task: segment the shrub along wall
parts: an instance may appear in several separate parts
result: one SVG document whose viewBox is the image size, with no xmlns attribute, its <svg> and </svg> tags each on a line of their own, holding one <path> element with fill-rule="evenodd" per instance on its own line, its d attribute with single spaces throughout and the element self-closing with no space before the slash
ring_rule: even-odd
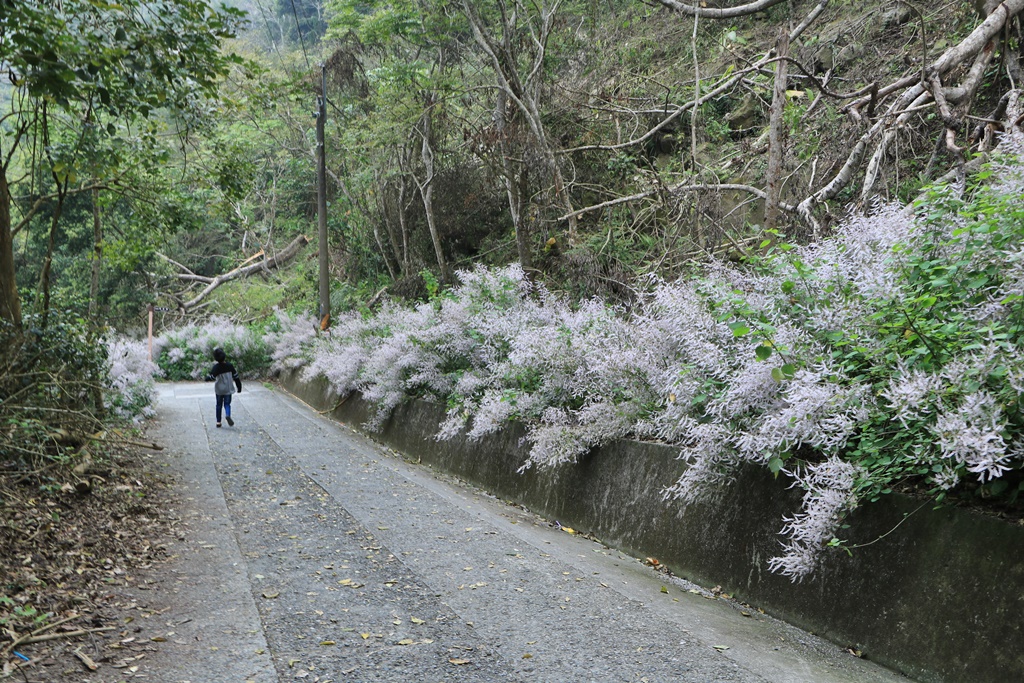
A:
<svg viewBox="0 0 1024 683">
<path fill-rule="evenodd" d="M 845 647 L 860 649 L 868 657 L 923 681 L 964 682 L 1024 680 L 1024 526 L 957 508 L 933 509 L 933 503 L 895 494 L 854 512 L 848 520 L 852 557 L 840 550 L 829 550 L 817 571 L 798 584 L 767 570 L 767 559 L 778 554 L 779 519 L 800 509 L 801 494 L 754 465 L 741 469 L 737 480 L 709 503 L 694 503 L 684 510 L 662 500 L 662 489 L 678 479 L 686 465 L 677 459 L 678 448 L 623 440 L 594 450 L 577 464 L 516 473 L 528 455 L 520 440 L 525 432 L 516 425 L 472 443 L 460 437 L 440 443 L 433 438 L 446 415 L 443 406 L 418 401 L 400 405 L 374 437 L 390 446 L 598 538 L 609 545 L 640 556 L 655 556 L 677 574 L 705 585 L 720 585 L 738 598 Z M 337 405 L 323 380 L 304 382 L 295 371 L 282 376 L 283 386 L 308 403 L 343 422 L 359 428 L 370 416 L 370 407 L 356 394 Z"/>
</svg>

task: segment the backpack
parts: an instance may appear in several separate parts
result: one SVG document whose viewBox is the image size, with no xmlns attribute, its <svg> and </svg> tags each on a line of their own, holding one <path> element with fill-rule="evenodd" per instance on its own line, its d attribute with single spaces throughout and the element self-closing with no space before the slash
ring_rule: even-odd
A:
<svg viewBox="0 0 1024 683">
<path fill-rule="evenodd" d="M 230 395 L 234 393 L 234 384 L 232 374 L 231 372 L 225 372 L 215 376 L 215 393 L 218 395 Z"/>
</svg>

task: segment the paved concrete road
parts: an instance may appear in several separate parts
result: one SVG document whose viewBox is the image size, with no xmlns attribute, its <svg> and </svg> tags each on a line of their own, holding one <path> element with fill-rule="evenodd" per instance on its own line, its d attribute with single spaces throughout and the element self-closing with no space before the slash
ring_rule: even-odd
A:
<svg viewBox="0 0 1024 683">
<path fill-rule="evenodd" d="M 136 663 L 135 677 L 168 683 L 398 681 L 640 682 L 697 681 L 855 683 L 906 680 L 799 630 L 727 601 L 712 598 L 608 548 L 553 528 L 547 522 L 391 453 L 348 428 L 329 421 L 285 393 L 250 383 L 234 400 L 235 427 L 214 428 L 214 400 L 209 384 L 162 384 L 154 439 L 168 447 L 160 457 L 182 489 L 183 509 L 169 513 L 182 519 L 172 552 L 180 556 L 153 578 L 145 599 L 155 611 L 139 637 L 157 639 L 157 650 Z"/>
</svg>

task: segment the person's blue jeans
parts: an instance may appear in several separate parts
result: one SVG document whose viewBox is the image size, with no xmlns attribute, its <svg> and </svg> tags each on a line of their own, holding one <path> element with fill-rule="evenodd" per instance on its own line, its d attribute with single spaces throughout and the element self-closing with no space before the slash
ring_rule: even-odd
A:
<svg viewBox="0 0 1024 683">
<path fill-rule="evenodd" d="M 216 422 L 221 424 L 222 418 L 222 410 L 227 417 L 231 417 L 231 403 L 232 395 L 218 395 L 216 397 L 217 401 L 216 406 Z"/>
</svg>

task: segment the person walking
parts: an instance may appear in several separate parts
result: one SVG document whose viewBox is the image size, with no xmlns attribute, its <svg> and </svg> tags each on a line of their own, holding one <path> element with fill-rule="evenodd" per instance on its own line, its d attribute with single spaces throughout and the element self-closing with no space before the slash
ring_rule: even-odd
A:
<svg viewBox="0 0 1024 683">
<path fill-rule="evenodd" d="M 231 416 L 231 400 L 236 386 L 239 393 L 243 391 L 239 375 L 233 365 L 226 361 L 226 353 L 219 347 L 214 349 L 213 356 L 216 361 L 206 379 L 215 382 L 216 406 L 216 427 L 221 428 L 222 410 L 229 426 L 233 426 L 234 422 Z"/>
</svg>

